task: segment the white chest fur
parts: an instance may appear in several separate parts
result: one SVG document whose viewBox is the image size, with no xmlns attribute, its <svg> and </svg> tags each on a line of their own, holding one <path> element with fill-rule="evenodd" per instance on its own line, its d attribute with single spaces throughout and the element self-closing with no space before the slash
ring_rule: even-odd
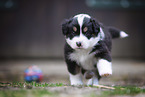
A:
<svg viewBox="0 0 145 97">
<path fill-rule="evenodd" d="M 97 60 L 94 56 L 94 54 L 89 54 L 90 52 L 90 50 L 79 49 L 75 51 L 69 55 L 69 59 L 73 61 L 76 61 L 78 64 L 79 65 L 83 68 L 87 70 L 91 70 L 95 69 L 94 66 L 97 62 Z"/>
</svg>

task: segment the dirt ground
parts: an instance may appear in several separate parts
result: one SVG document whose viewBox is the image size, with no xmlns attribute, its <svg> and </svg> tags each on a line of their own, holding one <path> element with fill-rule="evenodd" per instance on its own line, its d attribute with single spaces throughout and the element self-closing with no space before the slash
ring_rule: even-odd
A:
<svg viewBox="0 0 145 97">
<path fill-rule="evenodd" d="M 1 60 L 0 63 L 0 82 L 9 82 L 18 81 L 23 82 L 24 80 L 24 70 L 28 67 L 32 65 L 37 65 L 43 72 L 43 81 L 41 82 L 52 83 L 60 83 L 69 84 L 69 78 L 66 66 L 64 60 L 57 60 L 35 59 L 27 60 Z M 105 78 L 102 78 L 99 83 L 99 84 L 104 85 L 114 86 L 119 85 L 124 86 L 131 85 L 145 88 L 145 62 L 144 60 L 126 59 L 120 59 L 114 58 L 113 61 L 113 75 L 109 77 Z M 50 88 L 48 86 L 48 90 L 53 91 L 57 91 L 61 92 L 60 97 L 82 97 L 94 91 L 98 91 L 97 93 L 99 94 L 102 90 L 95 88 L 85 87 L 80 89 L 79 87 L 57 87 L 59 88 L 54 87 Z M 140 94 L 136 96 L 134 97 L 145 97 L 145 95 L 144 94 Z M 133 97 L 131 96 L 122 96 L 125 97 Z M 121 96 L 115 96 L 118 97 L 123 97 Z"/>
</svg>

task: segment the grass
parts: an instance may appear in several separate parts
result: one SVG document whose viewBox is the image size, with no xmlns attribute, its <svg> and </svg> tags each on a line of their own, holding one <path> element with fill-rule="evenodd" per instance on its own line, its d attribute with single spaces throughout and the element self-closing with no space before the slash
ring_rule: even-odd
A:
<svg viewBox="0 0 145 97">
<path fill-rule="evenodd" d="M 66 85 L 62 83 L 38 83 L 34 82 L 30 83 L 24 82 L 15 82 L 11 83 L 0 83 L 0 97 L 59 97 L 57 96 L 61 93 L 54 91 L 53 92 L 48 90 L 49 87 L 59 87 L 68 86 L 70 85 Z M 96 97 L 96 96 L 97 95 L 97 97 L 107 97 L 111 96 L 110 97 L 117 95 L 136 95 L 141 93 L 145 93 L 145 88 L 141 88 L 134 86 L 125 86 L 127 87 L 120 86 L 116 86 L 113 88 L 115 88 L 114 90 L 104 89 L 101 90 L 101 94 L 99 95 L 97 94 L 95 94 L 95 92 L 90 95 L 90 97 Z M 98 88 L 96 87 L 89 87 L 92 88 Z M 82 87 L 79 89 L 83 88 L 85 87 Z M 66 88 L 67 90 L 67 87 Z"/>
<path fill-rule="evenodd" d="M 145 93 L 145 89 L 140 88 L 135 86 L 128 86 L 124 87 L 120 86 L 116 86 L 114 90 L 110 90 L 104 91 L 102 92 L 100 97 L 106 97 L 110 96 L 111 97 L 111 96 L 120 95 L 136 95 L 141 93 Z M 92 95 L 92 97 L 93 97 L 93 96 Z"/>
<path fill-rule="evenodd" d="M 1 83 L 0 81 L 0 87 L 10 87 L 8 88 L 13 87 L 14 88 L 15 87 L 19 88 L 23 88 L 27 87 L 25 88 L 34 87 L 56 87 L 67 86 L 62 83 L 42 83 L 30 82 L 32 83 L 24 82 L 20 82 L 6 83 Z"/>
<path fill-rule="evenodd" d="M 48 91 L 45 87 L 58 87 L 67 86 L 62 83 L 38 83 L 34 82 L 30 83 L 24 82 L 14 82 L 12 83 L 0 83 L 0 97 L 57 97 L 57 93 L 56 92 L 52 92 Z"/>
<path fill-rule="evenodd" d="M 50 97 L 55 97 L 58 95 L 55 93 L 53 93 L 45 89 L 30 89 L 32 90 L 28 89 L 30 90 L 26 89 L 28 90 L 24 89 L 20 89 L 18 90 L 4 90 L 0 91 L 0 97 L 45 97 L 43 96 Z"/>
</svg>

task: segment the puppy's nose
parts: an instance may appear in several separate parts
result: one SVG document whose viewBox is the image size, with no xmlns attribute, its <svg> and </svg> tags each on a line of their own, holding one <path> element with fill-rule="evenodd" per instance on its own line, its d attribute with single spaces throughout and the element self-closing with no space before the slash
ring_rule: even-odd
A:
<svg viewBox="0 0 145 97">
<path fill-rule="evenodd" d="M 82 45 L 82 43 L 80 42 L 76 42 L 76 45 L 79 47 L 83 46 Z"/>
</svg>

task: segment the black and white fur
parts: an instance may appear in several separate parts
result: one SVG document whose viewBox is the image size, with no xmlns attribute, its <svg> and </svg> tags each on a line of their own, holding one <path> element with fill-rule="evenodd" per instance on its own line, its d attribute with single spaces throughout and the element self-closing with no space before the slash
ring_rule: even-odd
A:
<svg viewBox="0 0 145 97">
<path fill-rule="evenodd" d="M 100 76 L 105 76 L 112 75 L 112 65 L 111 61 L 112 61 L 111 55 L 112 39 L 120 37 L 121 38 L 127 37 L 128 35 L 124 32 L 112 27 L 106 27 L 101 24 L 94 19 L 90 16 L 86 14 L 78 14 L 72 18 L 65 20 L 63 24 L 62 23 L 62 28 L 63 36 L 64 34 L 66 40 L 65 49 L 64 54 L 65 52 L 65 59 L 70 77 L 71 86 L 72 85 L 83 85 L 82 76 L 83 74 L 86 79 L 89 79 L 87 85 L 98 85 L 98 80 L 102 77 Z"/>
</svg>

